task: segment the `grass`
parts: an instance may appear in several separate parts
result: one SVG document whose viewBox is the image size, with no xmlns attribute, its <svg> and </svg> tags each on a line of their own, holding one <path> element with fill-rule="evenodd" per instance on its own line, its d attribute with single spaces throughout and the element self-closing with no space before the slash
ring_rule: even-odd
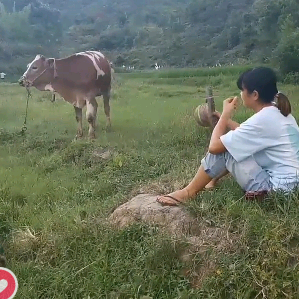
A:
<svg viewBox="0 0 299 299">
<path fill-rule="evenodd" d="M 123 230 L 114 230 L 106 220 L 112 210 L 144 189 L 153 193 L 168 192 L 184 185 L 193 177 L 205 152 L 209 136 L 207 130 L 197 127 L 193 117 L 194 108 L 204 101 L 206 84 L 213 85 L 217 107 L 220 111 L 223 98 L 238 94 L 235 83 L 239 70 L 233 68 L 226 72 L 220 73 L 213 70 L 209 74 L 200 70 L 193 70 L 191 75 L 187 71 L 156 72 L 151 75 L 141 73 L 117 74 L 112 103 L 113 132 L 106 132 L 103 106 L 100 100 L 97 139 L 94 143 L 86 140 L 73 141 L 76 131 L 73 107 L 61 100 L 51 104 L 49 94 L 35 91 L 29 104 L 28 129 L 25 135 L 19 134 L 24 120 L 26 93 L 20 86 L 12 84 L 0 84 L 1 109 L 0 152 L 0 238 L 8 260 L 8 267 L 18 276 L 19 290 L 16 298 L 172 298 L 296 298 L 298 293 L 299 218 L 297 192 L 287 198 L 279 194 L 263 203 L 243 201 L 243 192 L 231 178 L 226 178 L 215 191 L 202 193 L 188 205 L 189 211 L 197 217 L 204 244 L 192 247 L 186 240 L 178 240 L 166 234 L 157 227 L 143 224 L 135 224 Z M 295 116 L 299 117 L 297 99 L 299 95 L 299 88 L 291 85 L 283 85 L 279 88 L 290 96 Z M 234 119 L 242 122 L 251 114 L 241 107 Z M 99 159 L 96 153 L 109 150 L 112 154 L 107 160 Z M 183 258 L 186 251 L 188 258 Z"/>
<path fill-rule="evenodd" d="M 201 68 L 183 68 L 179 69 L 175 68 L 170 68 L 162 69 L 157 72 L 156 70 L 144 71 L 134 71 L 132 72 L 128 71 L 122 74 L 125 78 L 164 78 L 162 79 L 171 78 L 176 78 L 199 77 L 212 77 L 221 75 L 230 76 L 232 75 L 237 76 L 241 73 L 255 66 L 253 64 L 252 66 L 246 65 L 239 65 L 237 66 L 228 66 L 208 68 L 209 67 Z"/>
</svg>

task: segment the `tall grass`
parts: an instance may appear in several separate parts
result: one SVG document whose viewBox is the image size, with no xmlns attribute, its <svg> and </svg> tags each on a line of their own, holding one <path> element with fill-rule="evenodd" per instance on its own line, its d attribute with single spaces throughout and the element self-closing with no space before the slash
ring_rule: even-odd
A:
<svg viewBox="0 0 299 299">
<path fill-rule="evenodd" d="M 0 123 L 0 237 L 8 262 L 8 266 L 19 278 L 19 290 L 16 298 L 143 298 L 223 298 L 296 298 L 298 293 L 298 256 L 299 252 L 298 207 L 298 194 L 287 197 L 278 194 L 264 202 L 245 202 L 242 191 L 230 177 L 225 178 L 216 190 L 202 193 L 186 207 L 198 220 L 200 239 L 208 241 L 190 245 L 187 240 L 177 240 L 166 234 L 158 227 L 137 223 L 123 230 L 116 230 L 108 223 L 107 218 L 115 208 L 143 190 L 154 194 L 168 192 L 184 185 L 193 177 L 205 152 L 210 133 L 203 128 L 198 128 L 193 118 L 193 112 L 196 106 L 205 101 L 205 86 L 217 78 L 214 88 L 217 109 L 221 110 L 222 100 L 229 96 L 239 94 L 235 82 L 239 68 L 231 73 L 193 77 L 197 81 L 202 77 L 206 81 L 193 85 L 187 79 L 185 70 L 163 77 L 117 75 L 112 102 L 112 132 L 106 132 L 103 106 L 100 102 L 96 142 L 90 142 L 86 139 L 73 141 L 76 131 L 74 112 L 72 106 L 59 99 L 56 103 L 49 102 L 49 95 L 35 91 L 29 104 L 28 129 L 25 135 L 20 134 L 25 112 L 26 92 L 16 85 L 0 85 Z M 293 105 L 294 115 L 299 116 L 297 98 L 299 94 L 298 86 L 283 85 L 279 88 L 289 95 Z M 251 114 L 241 107 L 235 117 L 239 122 L 244 120 Z M 104 159 L 97 154 L 108 151 L 111 155 Z"/>
<path fill-rule="evenodd" d="M 208 68 L 209 67 L 203 68 L 189 68 L 179 69 L 175 68 L 171 69 L 165 68 L 167 69 L 159 69 L 158 71 L 154 70 L 148 71 L 138 71 L 123 73 L 122 76 L 129 78 L 173 78 L 196 77 L 212 76 L 227 75 L 232 75 L 236 76 L 250 68 L 254 66 L 242 65 L 238 66 L 228 66 Z"/>
</svg>

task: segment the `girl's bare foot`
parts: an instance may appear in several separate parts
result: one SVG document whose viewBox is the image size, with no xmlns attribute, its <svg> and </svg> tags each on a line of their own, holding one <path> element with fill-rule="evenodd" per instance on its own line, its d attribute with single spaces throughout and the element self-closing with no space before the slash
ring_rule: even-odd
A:
<svg viewBox="0 0 299 299">
<path fill-rule="evenodd" d="M 157 200 L 161 205 L 166 206 L 176 206 L 187 201 L 190 197 L 188 191 L 185 189 L 180 189 L 182 190 L 178 190 L 167 195 L 163 195 L 158 197 Z"/>
</svg>

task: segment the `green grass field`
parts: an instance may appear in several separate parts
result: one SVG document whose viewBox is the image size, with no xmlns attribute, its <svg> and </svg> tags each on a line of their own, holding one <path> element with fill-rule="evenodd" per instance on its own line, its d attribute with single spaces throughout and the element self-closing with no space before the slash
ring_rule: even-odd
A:
<svg viewBox="0 0 299 299">
<path fill-rule="evenodd" d="M 106 132 L 102 101 L 100 101 L 96 142 L 90 142 L 85 138 L 79 141 L 73 141 L 76 131 L 76 124 L 73 107 L 60 99 L 51 104 L 49 94 L 33 91 L 33 98 L 29 101 L 28 129 L 25 135 L 19 134 L 25 117 L 26 91 L 15 84 L 0 84 L 0 237 L 8 262 L 7 266 L 15 273 L 19 281 L 19 289 L 16 298 L 101 298 L 122 299 L 153 298 L 157 299 L 204 298 L 298 298 L 299 290 L 299 218 L 297 193 L 286 197 L 278 195 L 261 203 L 244 201 L 243 193 L 235 182 L 229 177 L 222 180 L 216 190 L 202 193 L 193 201 L 189 203 L 187 209 L 198 218 L 199 225 L 219 230 L 225 241 L 215 238 L 215 243 L 206 243 L 195 249 L 189 248 L 185 240 L 174 239 L 155 226 L 136 224 L 122 230 L 116 230 L 108 224 L 107 218 L 114 209 L 143 190 L 155 194 L 172 191 L 186 184 L 195 174 L 209 141 L 209 133 L 206 129 L 197 127 L 193 114 L 195 107 L 205 101 L 205 86 L 213 85 L 217 109 L 221 111 L 223 101 L 226 97 L 239 94 L 235 82 L 242 69 L 237 67 L 221 70 L 184 70 L 143 73 L 117 74 L 111 103 L 113 132 Z M 290 97 L 295 117 L 299 117 L 299 86 L 282 85 L 278 88 Z M 241 107 L 235 116 L 235 121 L 244 121 L 251 113 Z M 106 160 L 100 159 L 93 153 L 108 150 L 113 154 Z M 180 258 L 187 249 L 189 254 L 188 260 Z M 85 121 L 85 137 L 88 125 Z"/>
</svg>

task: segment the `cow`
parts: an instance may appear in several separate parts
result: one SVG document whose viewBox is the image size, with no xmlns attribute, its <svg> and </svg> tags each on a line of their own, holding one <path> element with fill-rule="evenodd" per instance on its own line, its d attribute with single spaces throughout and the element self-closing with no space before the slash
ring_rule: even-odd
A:
<svg viewBox="0 0 299 299">
<path fill-rule="evenodd" d="M 97 51 L 84 51 L 61 59 L 47 58 L 42 55 L 37 55 L 33 61 L 27 65 L 27 69 L 19 81 L 20 85 L 27 88 L 34 87 L 41 91 L 49 91 L 60 94 L 65 100 L 74 106 L 76 118 L 78 126 L 77 131 L 76 138 L 83 138 L 82 119 L 82 110 L 86 104 L 86 117 L 89 124 L 89 131 L 88 135 L 90 139 L 95 139 L 95 127 L 98 105 L 96 99 L 97 96 L 103 96 L 104 108 L 107 121 L 107 128 L 111 128 L 110 113 L 110 103 L 109 105 L 111 86 L 111 66 L 109 62 L 101 52 Z"/>
</svg>

